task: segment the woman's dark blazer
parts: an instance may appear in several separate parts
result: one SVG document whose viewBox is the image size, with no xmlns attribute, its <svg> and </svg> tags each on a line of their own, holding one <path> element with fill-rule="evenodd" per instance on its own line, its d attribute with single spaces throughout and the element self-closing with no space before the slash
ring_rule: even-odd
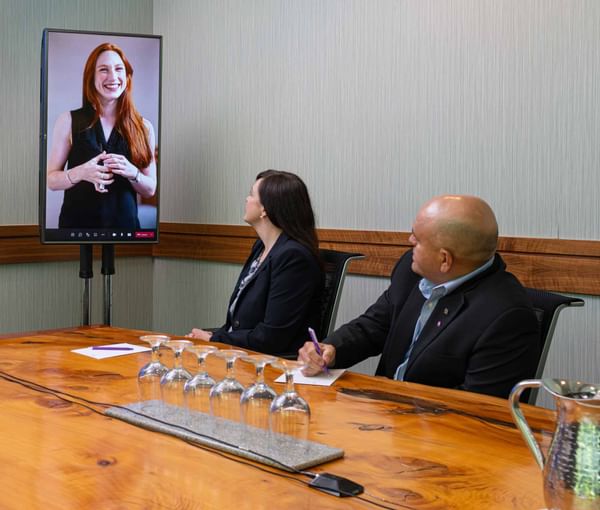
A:
<svg viewBox="0 0 600 510">
<path fill-rule="evenodd" d="M 275 244 L 252 278 L 241 292 L 233 316 L 228 311 L 226 324 L 213 333 L 211 340 L 234 345 L 260 352 L 275 354 L 295 353 L 308 338 L 307 327 L 319 328 L 320 302 L 323 278 L 319 263 L 313 254 L 305 247 L 282 232 Z M 263 250 L 264 245 L 259 239 L 254 245 L 241 273 L 229 302 L 229 308 L 238 291 L 242 275 L 247 274 L 250 266 Z"/>
</svg>

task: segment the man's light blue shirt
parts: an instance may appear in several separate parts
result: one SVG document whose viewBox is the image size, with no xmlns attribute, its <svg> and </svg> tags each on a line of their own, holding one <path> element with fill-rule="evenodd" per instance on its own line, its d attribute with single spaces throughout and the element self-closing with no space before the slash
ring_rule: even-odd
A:
<svg viewBox="0 0 600 510">
<path fill-rule="evenodd" d="M 438 302 L 442 297 L 453 291 L 461 285 L 489 268 L 493 264 L 494 256 L 476 270 L 450 281 L 436 285 L 423 277 L 419 283 L 419 289 L 426 300 L 422 307 L 420 314 L 415 326 L 412 341 L 404 357 L 402 362 L 398 367 L 394 376 L 395 380 L 404 380 L 404 378 L 410 355 L 423 327 L 427 322 Z"/>
</svg>

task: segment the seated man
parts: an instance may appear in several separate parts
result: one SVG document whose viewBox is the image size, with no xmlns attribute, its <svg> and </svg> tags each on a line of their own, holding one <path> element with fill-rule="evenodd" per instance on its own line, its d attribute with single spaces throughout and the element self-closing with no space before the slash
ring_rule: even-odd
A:
<svg viewBox="0 0 600 510">
<path fill-rule="evenodd" d="M 516 382 L 534 376 L 539 354 L 539 335 L 537 319 L 522 286 L 513 275 L 505 271 L 505 264 L 496 251 L 498 228 L 494 213 L 486 202 L 474 196 L 439 196 L 427 202 L 417 214 L 410 238 L 413 248 L 400 259 L 392 273 L 390 286 L 364 314 L 338 329 L 320 344 L 321 356 L 309 341 L 299 350 L 299 358 L 308 364 L 304 369 L 305 375 L 316 375 L 326 366 L 349 367 L 371 356 L 382 354 L 376 373 L 393 379 L 449 388 L 457 388 L 506 398 Z"/>
</svg>

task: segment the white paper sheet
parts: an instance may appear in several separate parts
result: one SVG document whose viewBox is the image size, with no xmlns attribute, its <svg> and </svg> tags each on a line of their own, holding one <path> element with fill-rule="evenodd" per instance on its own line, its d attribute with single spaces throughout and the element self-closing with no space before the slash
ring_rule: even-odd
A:
<svg viewBox="0 0 600 510">
<path fill-rule="evenodd" d="M 294 384 L 301 384 L 323 386 L 329 386 L 346 371 L 344 369 L 329 369 L 327 373 L 322 373 L 318 375 L 309 377 L 303 375 L 300 369 L 294 370 Z M 280 383 L 285 383 L 285 375 L 283 374 L 274 381 Z"/>
<path fill-rule="evenodd" d="M 94 346 L 72 350 L 72 352 L 97 359 L 102 359 L 136 353 L 152 350 L 148 347 L 126 343 L 117 343 L 115 344 L 111 344 Z"/>
</svg>

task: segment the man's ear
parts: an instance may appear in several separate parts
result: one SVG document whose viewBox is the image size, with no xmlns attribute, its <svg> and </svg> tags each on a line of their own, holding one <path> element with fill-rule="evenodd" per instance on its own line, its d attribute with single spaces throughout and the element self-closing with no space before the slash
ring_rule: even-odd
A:
<svg viewBox="0 0 600 510">
<path fill-rule="evenodd" d="M 441 248 L 439 252 L 440 256 L 440 272 L 445 273 L 449 273 L 453 265 L 454 258 L 451 252 L 445 248 Z"/>
</svg>

